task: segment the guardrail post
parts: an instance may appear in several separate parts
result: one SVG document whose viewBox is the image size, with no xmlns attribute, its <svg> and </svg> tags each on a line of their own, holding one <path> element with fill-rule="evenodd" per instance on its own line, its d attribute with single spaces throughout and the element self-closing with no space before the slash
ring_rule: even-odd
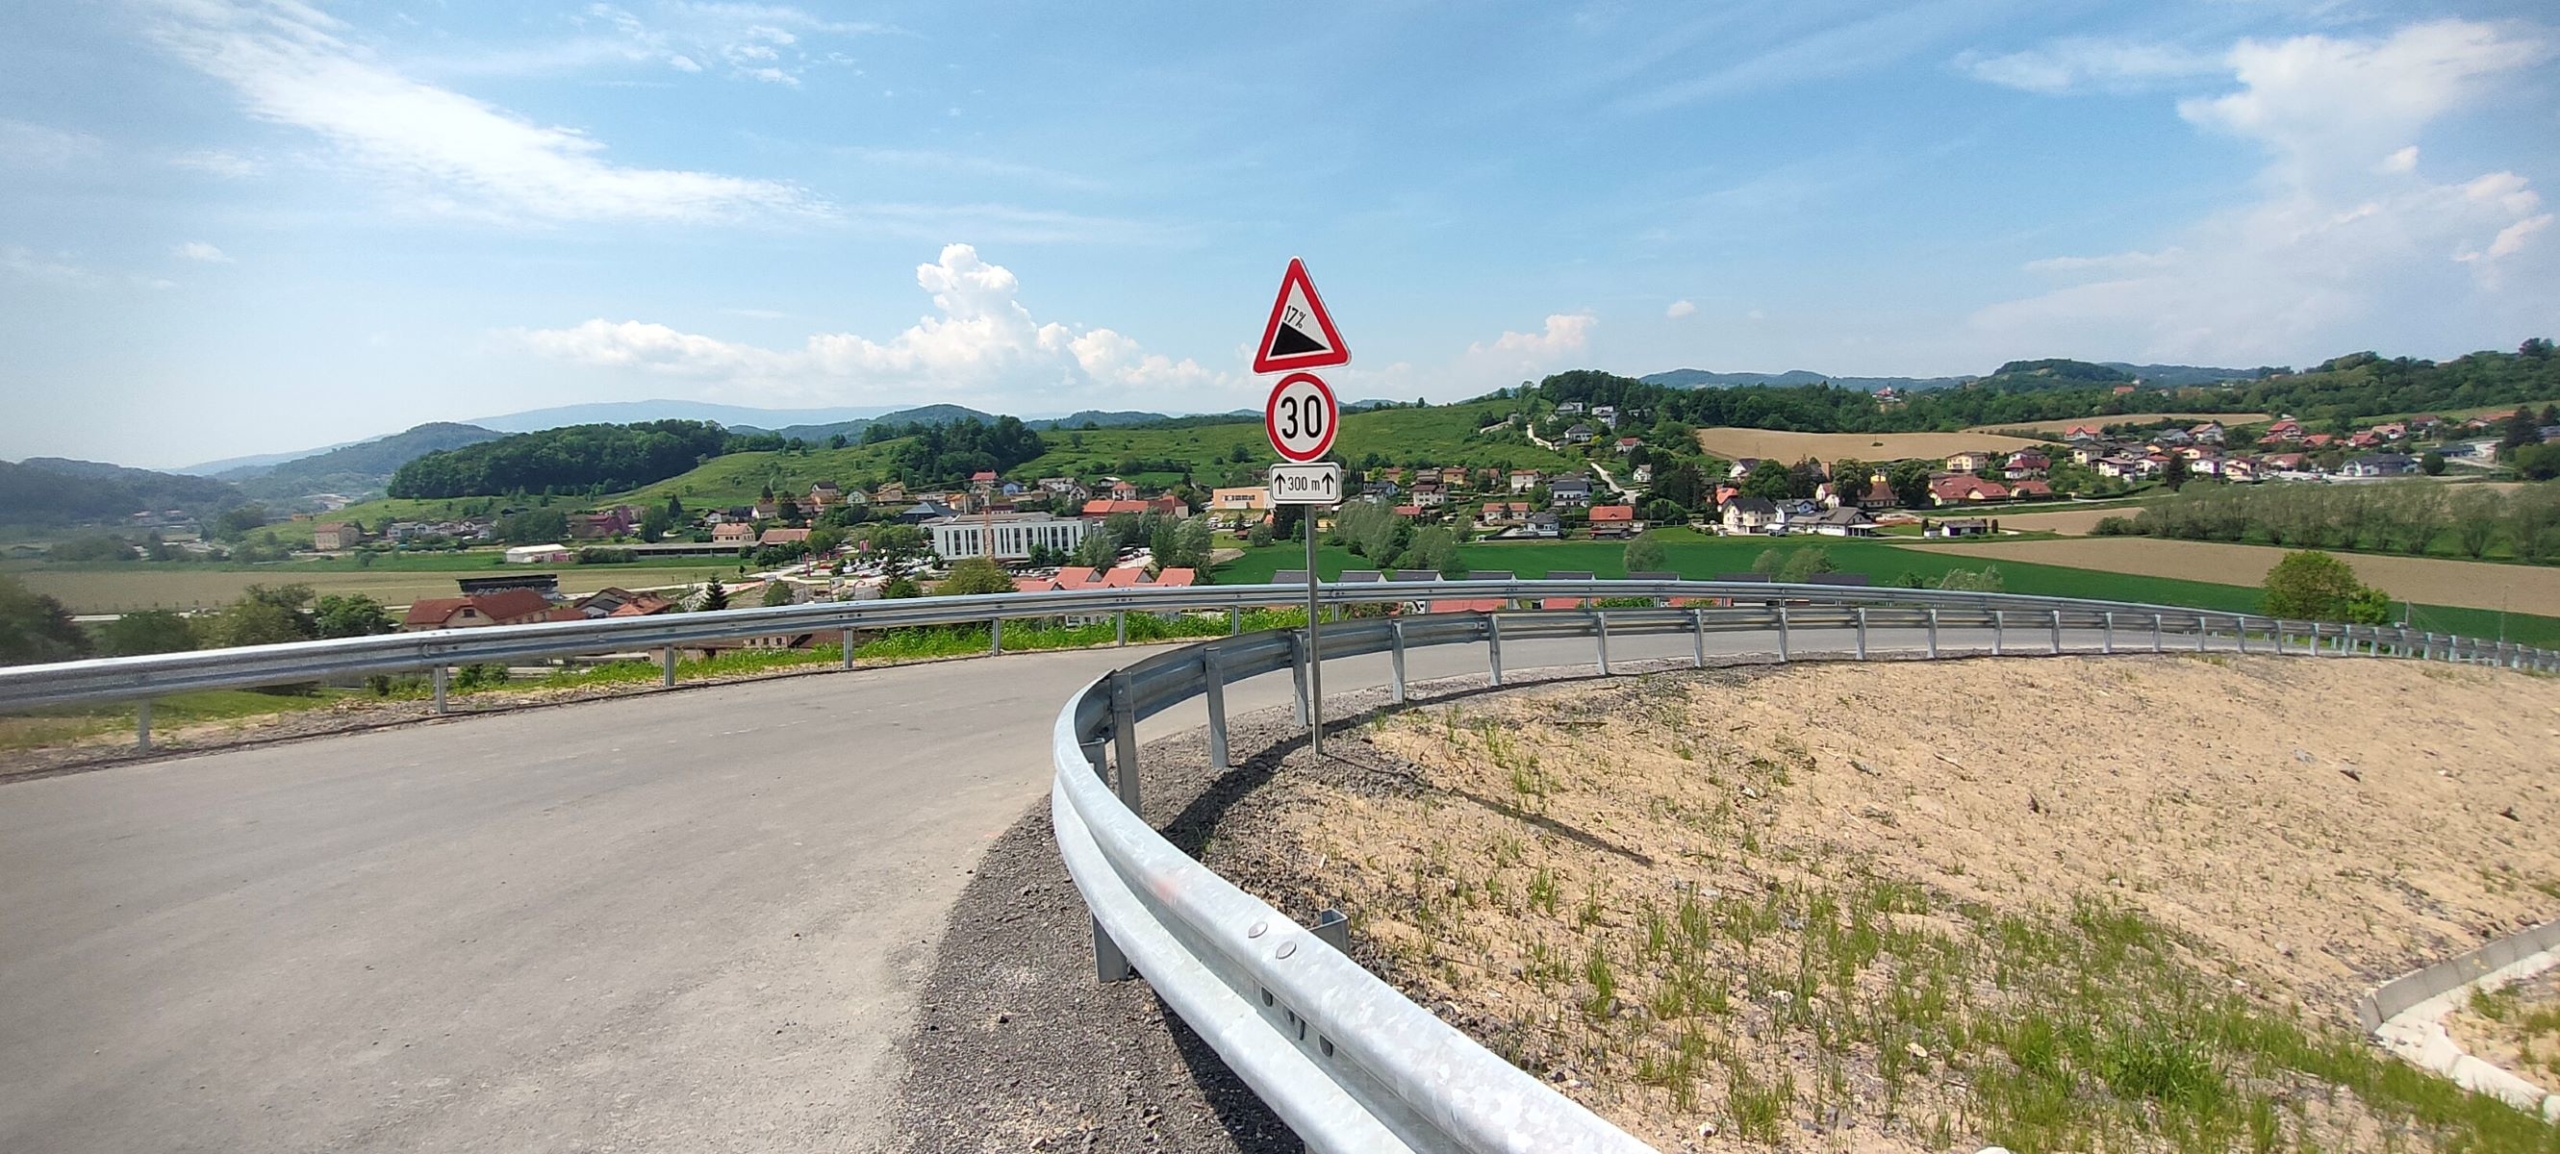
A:
<svg viewBox="0 0 2560 1154">
<path fill-rule="evenodd" d="M 1501 637 L 1500 616 L 1493 614 L 1486 615 L 1490 679 L 1492 686 L 1499 687 L 1504 684 L 1504 674 L 1501 650 Z"/>
<path fill-rule="evenodd" d="M 2248 653 L 2248 624 L 2246 618 L 2242 616 L 2234 615 L 2235 638 L 2239 652 L 2244 655 Z"/>
<path fill-rule="evenodd" d="M 1693 608 L 1689 613 L 1693 636 L 1693 668 L 1703 668 L 1706 662 L 1703 611 Z"/>
<path fill-rule="evenodd" d="M 2106 655 L 2113 655 L 2115 651 L 2114 641 L 2115 623 L 2115 612 L 2110 610 L 2104 612 L 2102 620 L 2102 653 Z"/>
<path fill-rule="evenodd" d="M 2165 652 L 2165 628 L 2162 614 L 2155 612 L 2151 614 L 2152 628 L 2152 652 L 2156 654 Z"/>
<path fill-rule="evenodd" d="M 1309 927 L 1311 933 L 1318 939 L 1347 956 L 1349 944 L 1347 915 L 1337 908 L 1328 907 L 1320 912 L 1314 924 Z"/>
<path fill-rule="evenodd" d="M 1864 661 L 1868 659 L 1868 612 L 1866 606 L 1859 606 L 1854 609 L 1856 635 L 1855 640 L 1855 655 L 1857 660 Z"/>
<path fill-rule="evenodd" d="M 840 631 L 841 658 L 840 667 L 844 670 L 851 670 L 855 663 L 855 644 L 854 631 L 850 628 L 845 628 Z"/>
<path fill-rule="evenodd" d="M 1002 617 L 990 618 L 990 628 L 991 638 L 990 655 L 1001 655 L 1003 651 L 1001 631 L 1003 621 Z"/>
<path fill-rule="evenodd" d="M 1306 639 L 1303 630 L 1290 635 L 1292 686 L 1294 692 L 1296 725 L 1307 726 L 1309 719 L 1306 675 L 1307 667 Z"/>
<path fill-rule="evenodd" d="M 1110 684 L 1115 770 L 1113 784 L 1123 804 L 1134 814 L 1140 812 L 1139 752 L 1133 699 L 1128 677 L 1123 671 L 1114 671 L 1110 677 Z"/>
<path fill-rule="evenodd" d="M 668 688 L 675 687 L 677 679 L 677 652 L 674 646 L 664 646 L 661 650 L 662 686 Z"/>
<path fill-rule="evenodd" d="M 1116 615 L 1116 645 L 1125 647 L 1127 643 L 1127 610 L 1121 610 Z"/>
<path fill-rule="evenodd" d="M 1939 657 L 1939 610 L 1935 605 L 1926 608 L 1927 657 L 1934 660 Z"/>
<path fill-rule="evenodd" d="M 1994 609 L 1992 613 L 1994 638 L 1992 652 L 1994 656 L 2005 656 L 2005 611 Z"/>
<path fill-rule="evenodd" d="M 151 747 L 152 701 L 145 697 L 138 702 L 136 714 L 136 731 L 137 751 L 142 752 L 149 752 Z"/>
<path fill-rule="evenodd" d="M 1239 636 L 1241 631 L 1240 614 L 1240 607 L 1230 606 L 1229 612 L 1230 626 L 1230 636 Z"/>
<path fill-rule="evenodd" d="M 2196 634 L 2196 651 L 2201 653 L 2207 651 L 2209 630 L 2204 615 L 2198 613 L 2193 615 L 2193 622 Z"/>
<path fill-rule="evenodd" d="M 1595 628 L 1598 669 L 1601 676 L 1609 676 L 1612 672 L 1608 647 L 1608 628 L 1606 611 L 1595 607 L 1592 612 Z"/>
<path fill-rule="evenodd" d="M 1791 660 L 1789 616 L 1786 606 L 1782 603 L 1777 606 L 1777 625 L 1778 659 L 1782 664 Z"/>
<path fill-rule="evenodd" d="M 1096 916 L 1091 921 L 1097 981 L 1106 984 L 1129 980 L 1135 973 L 1126 956 L 1110 938 Z M 1106 745 L 1101 739 L 1082 742 L 1080 748 L 1097 778 L 1107 779 Z"/>
<path fill-rule="evenodd" d="M 2061 611 L 2058 607 L 2051 610 L 2051 629 L 2049 647 L 2049 654 L 2058 655 L 2062 652 L 2062 628 Z"/>
<path fill-rule="evenodd" d="M 1222 771 L 1230 768 L 1227 723 L 1224 700 L 1222 663 L 1216 648 L 1203 645 L 1202 656 L 1206 711 L 1208 718 L 1210 768 Z"/>
<path fill-rule="evenodd" d="M 448 711 L 448 668 L 440 664 L 432 669 L 433 709 L 436 714 L 442 715 Z"/>
<path fill-rule="evenodd" d="M 2310 626 L 2311 634 L 2308 655 L 2316 657 L 2320 654 L 2320 645 L 2323 638 L 2319 622 L 2312 622 Z"/>
<path fill-rule="evenodd" d="M 1406 665 L 1406 653 L 1403 621 L 1399 619 L 1389 621 L 1391 648 L 1391 677 L 1392 703 L 1399 705 L 1405 704 L 1407 700 Z"/>
</svg>

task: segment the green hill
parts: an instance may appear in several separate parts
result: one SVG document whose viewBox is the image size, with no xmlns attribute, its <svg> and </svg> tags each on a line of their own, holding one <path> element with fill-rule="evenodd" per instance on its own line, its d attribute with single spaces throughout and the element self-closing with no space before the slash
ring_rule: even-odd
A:
<svg viewBox="0 0 2560 1154">
<path fill-rule="evenodd" d="M 1128 478 L 1140 484 L 1171 485 L 1188 475 L 1194 485 L 1207 486 L 1257 483 L 1274 458 L 1259 420 L 1240 419 L 1230 423 L 1049 432 L 1049 452 L 1012 472 L 1025 477 L 1068 475 L 1087 478 L 1108 474 Z M 1507 428 L 1484 434 L 1478 431 L 1509 416 L 1517 402 L 1502 400 L 1413 408 L 1383 408 L 1345 414 L 1332 454 L 1356 468 L 1383 465 L 1566 469 L 1578 461 L 1532 444 L 1519 432 Z"/>
<path fill-rule="evenodd" d="M 428 453 L 459 448 L 501 438 L 504 434 L 470 425 L 440 422 L 420 425 L 399 433 L 268 466 L 249 467 L 220 473 L 220 479 L 232 481 L 253 499 L 281 501 L 316 493 L 359 493 L 381 490 L 400 467 Z"/>
</svg>

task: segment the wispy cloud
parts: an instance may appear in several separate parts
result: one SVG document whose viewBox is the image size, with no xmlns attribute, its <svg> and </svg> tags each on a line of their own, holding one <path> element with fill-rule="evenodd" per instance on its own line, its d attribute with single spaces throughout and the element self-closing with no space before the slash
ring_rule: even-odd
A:
<svg viewBox="0 0 2560 1154">
<path fill-rule="evenodd" d="M 440 77 L 557 75 L 616 65 L 656 65 L 684 74 L 711 73 L 796 88 L 810 70 L 850 59 L 833 47 L 850 37 L 897 33 L 894 25 L 833 20 L 787 5 L 662 2 L 630 6 L 593 2 L 565 18 L 569 35 L 549 42 L 445 53 L 412 61 L 419 72 Z"/>
<path fill-rule="evenodd" d="M 1670 319 L 1679 319 L 1695 314 L 1698 307 L 1691 301 L 1687 299 L 1681 299 L 1673 302 L 1667 307 L 1665 315 Z"/>
<path fill-rule="evenodd" d="M 0 169 L 37 170 L 66 168 L 92 159 L 104 153 L 103 142 L 91 135 L 13 119 L 0 118 Z"/>
<path fill-rule="evenodd" d="M 206 263 L 232 263 L 233 259 L 219 248 L 209 243 L 198 241 L 190 241 L 178 245 L 171 254 L 177 258 Z"/>
<path fill-rule="evenodd" d="M 329 144 L 343 167 L 376 180 L 412 211 L 517 222 L 624 220 L 695 222 L 831 215 L 831 208 L 807 191 L 788 183 L 702 172 L 622 166 L 603 160 L 604 145 L 572 129 L 539 125 L 470 96 L 408 78 L 346 40 L 341 22 L 292 0 L 162 0 L 151 30 L 153 38 L 181 59 L 232 87 L 252 116 L 311 131 Z"/>
<path fill-rule="evenodd" d="M 157 290 L 173 288 L 176 282 L 164 278 L 140 274 L 111 274 L 85 266 L 68 253 L 44 254 L 20 245 L 0 246 L 0 272 L 24 279 L 85 288 L 99 288 L 122 284 Z"/>
<path fill-rule="evenodd" d="M 1956 66 L 1979 80 L 2036 93 L 2059 94 L 2094 90 L 2117 92 L 2139 91 L 2169 82 L 2188 80 L 2222 71 L 2221 55 L 2167 43 L 2068 37 L 2025 51 L 1995 56 L 1967 53 L 1957 56 Z"/>
<path fill-rule="evenodd" d="M 1948 39 L 1995 21 L 2012 5 L 2002 0 L 1933 0 L 1834 25 L 1760 50 L 1744 58 L 1621 101 L 1620 110 L 1642 113 L 1812 81 L 1866 72 L 1930 49 Z"/>
</svg>

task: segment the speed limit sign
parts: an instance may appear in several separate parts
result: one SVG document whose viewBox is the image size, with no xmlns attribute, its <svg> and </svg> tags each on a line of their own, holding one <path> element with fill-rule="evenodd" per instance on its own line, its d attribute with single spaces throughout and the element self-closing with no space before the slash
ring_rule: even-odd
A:
<svg viewBox="0 0 2560 1154">
<path fill-rule="evenodd" d="M 1292 462 L 1309 462 L 1324 456 L 1334 442 L 1339 415 L 1335 399 L 1327 384 L 1311 373 L 1297 372 L 1284 377 L 1271 391 L 1266 407 L 1266 434 L 1280 457 Z"/>
</svg>

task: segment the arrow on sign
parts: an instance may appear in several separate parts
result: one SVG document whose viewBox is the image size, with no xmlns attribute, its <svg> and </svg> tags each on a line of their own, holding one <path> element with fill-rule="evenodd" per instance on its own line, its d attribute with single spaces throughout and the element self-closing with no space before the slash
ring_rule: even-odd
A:
<svg viewBox="0 0 2560 1154">
<path fill-rule="evenodd" d="M 1341 492 L 1340 465 L 1330 462 L 1310 464 L 1281 464 L 1272 466 L 1268 479 L 1270 498 L 1276 504 L 1332 505 L 1339 500 Z"/>
<path fill-rule="evenodd" d="M 1259 375 L 1346 364 L 1351 357 L 1300 259 L 1291 258 L 1256 355 L 1252 370 Z"/>
</svg>

